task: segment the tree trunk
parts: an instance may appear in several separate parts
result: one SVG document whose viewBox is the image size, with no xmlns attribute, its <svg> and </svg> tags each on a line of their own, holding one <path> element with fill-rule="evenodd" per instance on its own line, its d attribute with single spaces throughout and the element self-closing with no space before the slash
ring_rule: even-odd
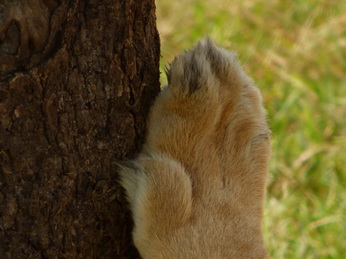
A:
<svg viewBox="0 0 346 259">
<path fill-rule="evenodd" d="M 153 0 L 86 0 L 1 0 L 0 5 L 0 169 L 0 258 L 137 258 L 138 254 L 132 245 L 131 236 L 132 223 L 122 190 L 117 183 L 116 161 L 121 158 L 133 156 L 140 148 L 145 132 L 145 121 L 149 107 L 159 90 L 159 39 L 155 22 L 155 6 Z"/>
</svg>

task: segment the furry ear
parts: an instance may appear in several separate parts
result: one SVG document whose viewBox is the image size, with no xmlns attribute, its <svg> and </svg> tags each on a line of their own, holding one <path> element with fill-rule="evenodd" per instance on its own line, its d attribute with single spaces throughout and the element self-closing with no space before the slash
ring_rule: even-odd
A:
<svg viewBox="0 0 346 259">
<path fill-rule="evenodd" d="M 216 74 L 220 81 L 226 83 L 233 83 L 234 86 L 238 82 L 238 86 L 242 86 L 242 83 L 239 83 L 245 80 L 252 81 L 246 74 L 243 70 L 237 59 L 237 55 L 235 53 L 231 52 L 219 47 L 208 37 L 206 37 L 205 42 L 205 46 L 207 50 L 207 58 L 210 63 L 213 73 Z"/>
<path fill-rule="evenodd" d="M 166 70 L 166 74 L 168 79 L 168 85 L 173 89 L 177 88 L 180 93 L 187 94 L 191 94 L 208 84 L 211 84 L 213 77 L 210 77 L 211 74 L 210 65 L 207 59 L 203 42 L 199 41 L 193 48 L 175 58 Z"/>
<path fill-rule="evenodd" d="M 138 174 L 140 174 L 141 169 L 139 165 L 133 161 L 122 161 L 117 163 L 118 171 L 120 177 L 119 182 L 121 186 L 125 189 L 127 198 L 130 204 L 133 204 L 138 187 Z"/>
<path fill-rule="evenodd" d="M 235 58 L 236 57 L 229 52 L 225 52 L 224 54 L 222 49 L 217 47 L 213 41 L 207 36 L 204 43 L 205 45 L 207 58 L 210 63 L 213 72 L 216 74 L 226 75 L 228 71 L 227 65 L 230 61 L 231 60 Z"/>
<path fill-rule="evenodd" d="M 191 49 L 175 58 L 168 68 L 166 66 L 166 73 L 168 80 L 168 84 L 172 89 L 178 89 L 180 94 L 191 94 L 200 89 L 208 85 L 213 85 L 217 82 L 219 82 L 223 85 L 232 85 L 233 88 L 238 88 L 252 80 L 247 76 L 238 62 L 235 54 L 219 47 L 207 36 L 205 40 L 201 40 Z"/>
</svg>

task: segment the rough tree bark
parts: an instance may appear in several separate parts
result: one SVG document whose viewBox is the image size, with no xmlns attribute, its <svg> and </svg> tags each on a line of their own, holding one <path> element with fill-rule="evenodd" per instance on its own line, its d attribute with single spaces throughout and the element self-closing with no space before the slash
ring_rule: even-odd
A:
<svg viewBox="0 0 346 259">
<path fill-rule="evenodd" d="M 138 258 L 137 254 L 131 243 L 131 222 L 122 191 L 117 183 L 116 161 L 121 158 L 132 156 L 139 150 L 145 133 L 145 121 L 148 109 L 159 90 L 159 37 L 156 29 L 154 0 L 73 0 L 0 0 L 0 208 L 0 258 Z"/>
</svg>

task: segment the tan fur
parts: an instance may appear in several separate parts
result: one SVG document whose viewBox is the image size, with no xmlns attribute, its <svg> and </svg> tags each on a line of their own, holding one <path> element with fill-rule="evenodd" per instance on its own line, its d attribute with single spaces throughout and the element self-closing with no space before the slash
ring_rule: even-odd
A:
<svg viewBox="0 0 346 259">
<path fill-rule="evenodd" d="M 167 74 L 169 82 L 168 86 L 161 92 L 151 110 L 148 122 L 148 134 L 142 151 L 138 158 L 121 167 L 121 183 L 126 190 L 133 215 L 135 226 L 133 232 L 134 242 L 143 258 L 199 258 L 217 259 L 222 258 L 267 258 L 262 238 L 261 227 L 262 205 L 265 194 L 268 160 L 270 153 L 269 132 L 266 121 L 260 93 L 238 63 L 234 54 L 217 47 L 208 37 L 205 41 L 201 41 L 191 50 L 179 56 L 173 61 Z"/>
</svg>

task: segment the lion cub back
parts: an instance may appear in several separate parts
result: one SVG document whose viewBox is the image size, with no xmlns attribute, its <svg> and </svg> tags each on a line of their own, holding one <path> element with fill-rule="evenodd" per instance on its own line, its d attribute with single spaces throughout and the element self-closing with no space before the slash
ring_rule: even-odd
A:
<svg viewBox="0 0 346 259">
<path fill-rule="evenodd" d="M 121 182 L 126 191 L 134 220 L 133 240 L 143 258 L 267 258 L 263 242 L 261 226 L 263 200 L 265 195 L 268 161 L 270 154 L 269 131 L 260 93 L 238 63 L 234 54 L 218 47 L 209 38 L 201 41 L 192 49 L 175 58 L 167 72 L 168 86 L 160 93 L 151 109 L 148 121 L 147 137 L 142 151 L 136 159 L 120 166 Z"/>
</svg>

